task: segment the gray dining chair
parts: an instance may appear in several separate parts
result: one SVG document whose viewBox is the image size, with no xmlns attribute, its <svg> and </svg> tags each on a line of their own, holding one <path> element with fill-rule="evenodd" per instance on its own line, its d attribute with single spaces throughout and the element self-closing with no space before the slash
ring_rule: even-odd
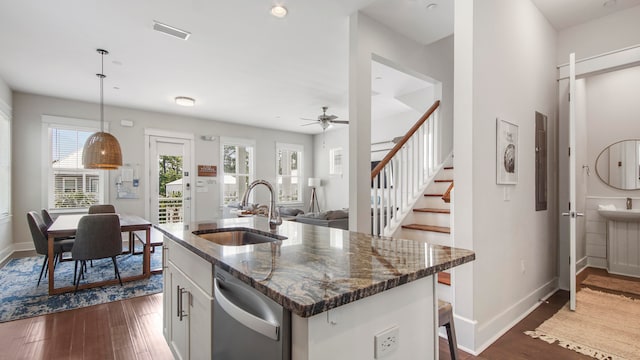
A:
<svg viewBox="0 0 640 360">
<path fill-rule="evenodd" d="M 39 285 L 44 272 L 45 275 L 48 273 L 47 263 L 48 265 L 48 240 L 47 227 L 46 225 L 38 213 L 34 211 L 27 212 L 27 220 L 33 240 L 36 252 L 41 255 L 45 255 L 37 284 Z M 67 252 L 72 250 L 74 243 L 74 239 L 54 239 L 54 252 L 55 256 L 54 265 L 55 266 L 57 262 L 58 256 L 64 252 Z"/>
<path fill-rule="evenodd" d="M 100 204 L 98 205 L 91 205 L 88 210 L 89 215 L 90 214 L 95 214 L 112 213 L 116 213 L 114 205 L 108 204 Z"/>
<path fill-rule="evenodd" d="M 75 243 L 72 249 L 72 258 L 76 260 L 74 274 L 76 292 L 86 267 L 86 260 L 111 258 L 113 263 L 116 277 L 122 287 L 122 282 L 117 264 L 116 256 L 122 254 L 122 243 L 121 230 L 119 216 L 115 214 L 94 214 L 83 216 L 79 221 L 76 233 Z M 80 262 L 80 274 L 76 277 L 78 266 Z"/>
<path fill-rule="evenodd" d="M 41 212 L 41 216 L 47 228 L 47 229 L 51 226 L 54 221 L 47 209 L 42 209 Z"/>
</svg>

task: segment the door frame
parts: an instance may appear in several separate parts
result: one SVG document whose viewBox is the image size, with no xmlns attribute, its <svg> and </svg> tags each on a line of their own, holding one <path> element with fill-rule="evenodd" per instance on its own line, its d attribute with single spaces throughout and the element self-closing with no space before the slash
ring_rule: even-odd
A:
<svg viewBox="0 0 640 360">
<path fill-rule="evenodd" d="M 144 152 L 145 160 L 144 164 L 145 194 L 144 200 L 145 204 L 145 218 L 150 219 L 150 210 L 151 190 L 150 185 L 151 173 L 151 169 L 149 161 L 151 141 L 151 136 L 158 137 L 173 138 L 177 139 L 190 140 L 191 147 L 190 145 L 191 158 L 188 165 L 190 169 L 190 175 L 194 180 L 196 176 L 195 169 L 195 136 L 191 133 L 183 133 L 159 129 L 149 128 L 144 128 Z M 196 198 L 192 187 L 190 198 L 191 203 L 190 218 L 192 222 L 195 218 Z"/>
<path fill-rule="evenodd" d="M 574 59 L 574 63 L 572 67 L 571 61 L 557 66 L 558 72 L 558 84 L 563 80 L 571 82 L 573 74 L 573 80 L 587 78 L 591 76 L 619 70 L 636 66 L 640 66 L 640 45 L 636 45 L 577 60 Z M 576 259 L 576 245 L 574 241 L 570 246 L 569 252 L 571 260 L 568 258 L 559 258 L 559 267 L 562 268 L 566 266 L 569 268 L 569 286 L 571 293 L 570 304 L 573 311 L 576 305 L 575 298 L 575 286 L 575 276 L 578 271 L 577 264 L 582 262 L 583 259 Z M 559 224 L 559 246 L 562 246 L 563 239 L 566 239 L 566 228 Z M 574 198 L 572 202 L 572 209 L 568 211 L 577 213 L 578 209 L 576 209 L 577 204 Z M 564 212 L 563 203 L 559 201 L 558 206 L 558 213 Z M 572 148 L 573 155 L 577 155 Z M 563 252 L 559 249 L 559 256 Z M 564 281 L 560 278 L 560 285 Z M 574 106 L 570 102 L 569 107 Z"/>
</svg>

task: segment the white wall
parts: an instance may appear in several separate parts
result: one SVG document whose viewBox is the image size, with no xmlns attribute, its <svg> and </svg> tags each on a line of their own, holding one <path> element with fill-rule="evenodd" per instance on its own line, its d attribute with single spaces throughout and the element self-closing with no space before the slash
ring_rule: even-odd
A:
<svg viewBox="0 0 640 360">
<path fill-rule="evenodd" d="M 350 221 L 350 229 L 355 230 L 370 231 L 370 200 L 371 98 L 371 61 L 374 56 L 380 57 L 393 64 L 395 68 L 410 73 L 418 73 L 443 82 L 441 118 L 441 156 L 446 156 L 452 148 L 453 124 L 451 120 L 453 105 L 453 36 L 448 37 L 428 46 L 424 46 L 399 34 L 361 13 L 356 13 L 350 17 L 350 47 L 349 112 L 350 175 L 349 193 Z"/>
<path fill-rule="evenodd" d="M 13 216 L 11 216 L 0 220 L 0 262 L 13 250 L 12 245 L 12 226 Z M 1 77 L 0 79 L 0 111 L 7 115 L 11 122 L 12 94 L 11 90 L 9 87 Z M 14 215 L 15 211 L 13 211 Z"/>
<path fill-rule="evenodd" d="M 558 33 L 558 39 L 557 64 L 563 64 L 568 63 L 570 53 L 575 51 L 577 60 L 615 50 L 640 44 L 640 5 L 626 10 L 617 12 L 601 18 L 569 28 L 563 30 Z"/>
<path fill-rule="evenodd" d="M 314 177 L 319 177 L 322 181 L 322 187 L 317 189 L 317 194 L 321 211 L 349 208 L 349 131 L 348 127 L 343 127 L 327 131 L 324 135 L 320 134 L 314 136 L 313 140 L 314 144 Z M 343 171 L 342 175 L 329 175 L 329 169 L 330 159 L 329 154 L 330 150 L 338 147 L 342 148 Z M 303 210 L 306 212 L 309 204 L 305 203 Z M 309 188 L 305 186 L 303 192 L 310 192 Z"/>
<path fill-rule="evenodd" d="M 624 190 L 619 190 L 608 186 L 599 179 L 595 171 L 595 162 L 601 151 L 609 145 L 618 141 L 628 139 L 640 139 L 640 121 L 637 120 L 640 113 L 640 102 L 637 97 L 640 92 L 640 66 L 592 76 L 586 79 L 587 95 L 586 99 L 587 115 L 587 128 L 588 146 L 587 161 L 592 171 L 588 181 L 588 196 L 606 196 L 619 197 L 638 196 L 638 191 Z"/>
<path fill-rule="evenodd" d="M 456 299 L 456 306 L 468 301 L 473 302 L 473 311 L 467 311 L 467 316 L 473 316 L 473 338 L 464 345 L 476 350 L 484 348 L 538 302 L 540 298 L 556 287 L 557 217 L 556 209 L 555 132 L 556 126 L 556 32 L 544 17 L 530 1 L 492 0 L 480 1 L 456 0 L 456 50 L 455 159 L 456 204 L 454 209 L 455 245 L 470 246 L 477 253 L 472 280 L 455 275 L 455 287 L 466 287 L 472 294 L 471 299 Z M 496 117 L 519 125 L 518 185 L 496 185 Z M 548 115 L 549 139 L 548 192 L 549 204 L 547 211 L 535 211 L 535 111 Z"/>
<path fill-rule="evenodd" d="M 144 128 L 150 128 L 195 134 L 195 164 L 217 165 L 220 172 L 219 157 L 219 136 L 256 139 L 256 177 L 275 183 L 275 142 L 298 144 L 304 146 L 305 169 L 313 169 L 313 138 L 309 135 L 270 130 L 184 116 L 159 113 L 119 107 L 105 106 L 105 117 L 110 123 L 110 132 L 119 139 L 123 153 L 123 163 L 139 164 L 144 169 Z M 42 176 L 40 169 L 42 149 L 40 138 L 43 114 L 94 120 L 99 116 L 99 104 L 21 93 L 14 93 L 14 113 L 13 178 L 14 214 L 24 214 L 30 210 L 38 210 L 45 206 L 46 198 L 41 190 Z M 196 206 L 196 219 L 209 219 L 219 216 L 219 199 L 217 186 L 213 186 L 208 193 L 194 193 Z M 116 199 L 114 172 L 109 182 L 110 190 L 110 200 L 120 212 L 144 216 L 144 199 Z M 14 242 L 31 241 L 26 222 L 15 222 L 13 229 L 15 236 Z M 263 189 L 256 189 L 257 202 L 268 203 L 268 193 Z M 134 120 L 135 126 L 131 128 L 120 127 L 120 119 Z M 200 139 L 200 135 L 216 135 L 216 142 L 206 141 Z M 146 184 L 141 179 L 140 194 L 144 194 Z M 308 202 L 308 193 L 303 191 L 304 203 Z"/>
</svg>

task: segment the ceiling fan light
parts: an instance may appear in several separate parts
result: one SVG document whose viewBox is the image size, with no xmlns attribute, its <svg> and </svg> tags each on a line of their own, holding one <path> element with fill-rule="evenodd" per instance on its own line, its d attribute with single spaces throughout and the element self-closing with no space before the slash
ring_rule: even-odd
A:
<svg viewBox="0 0 640 360">
<path fill-rule="evenodd" d="M 180 96 L 175 98 L 175 103 L 178 105 L 188 107 L 193 107 L 195 104 L 195 99 L 188 97 L 187 97 Z"/>
</svg>

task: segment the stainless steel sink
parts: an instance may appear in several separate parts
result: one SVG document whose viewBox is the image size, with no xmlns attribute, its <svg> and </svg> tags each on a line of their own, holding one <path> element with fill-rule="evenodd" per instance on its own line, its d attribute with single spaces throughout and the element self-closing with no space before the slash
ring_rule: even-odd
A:
<svg viewBox="0 0 640 360">
<path fill-rule="evenodd" d="M 234 228 L 232 229 L 210 230 L 204 230 L 194 231 L 193 234 L 203 239 L 225 246 L 239 246 L 273 242 L 286 239 L 286 237 L 274 234 L 243 228 Z"/>
</svg>

